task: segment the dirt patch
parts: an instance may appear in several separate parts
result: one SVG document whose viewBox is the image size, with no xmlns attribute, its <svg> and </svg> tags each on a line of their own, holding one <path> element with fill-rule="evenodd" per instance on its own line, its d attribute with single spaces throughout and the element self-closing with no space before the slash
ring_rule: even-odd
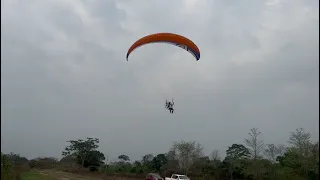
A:
<svg viewBox="0 0 320 180">
<path fill-rule="evenodd" d="M 48 173 L 41 171 L 40 170 L 40 174 L 43 175 L 50 175 Z"/>
</svg>

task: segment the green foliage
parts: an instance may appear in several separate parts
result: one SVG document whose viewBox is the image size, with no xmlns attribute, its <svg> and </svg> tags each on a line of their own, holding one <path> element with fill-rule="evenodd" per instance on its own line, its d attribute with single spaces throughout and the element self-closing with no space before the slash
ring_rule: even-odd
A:
<svg viewBox="0 0 320 180">
<path fill-rule="evenodd" d="M 66 150 L 61 153 L 65 157 L 60 160 L 60 162 L 67 162 L 71 163 L 74 161 L 81 165 L 82 167 L 87 168 L 91 171 L 98 171 L 100 166 L 104 164 L 105 157 L 104 154 L 99 151 L 95 150 L 98 148 L 99 139 L 95 138 L 88 138 L 85 140 L 80 139 L 76 140 L 75 140 L 66 141 L 70 143 L 71 144 L 64 149 Z"/>
<path fill-rule="evenodd" d="M 172 160 L 176 160 L 171 162 L 174 163 L 177 162 L 180 169 L 184 174 L 188 174 L 190 168 L 197 160 L 203 156 L 203 150 L 202 146 L 194 141 L 186 142 L 188 141 L 182 141 L 178 142 L 174 142 L 171 148 L 171 156 Z"/>
<path fill-rule="evenodd" d="M 76 140 L 74 140 L 66 141 L 71 144 L 64 149 L 66 150 L 62 152 L 62 154 L 64 157 L 68 156 L 73 155 L 81 165 L 83 167 L 93 165 L 89 163 L 92 162 L 92 159 L 96 158 L 96 159 L 101 161 L 105 159 L 103 154 L 95 150 L 98 148 L 99 139 L 95 138 L 89 138 L 89 137 L 85 140 L 80 139 Z M 99 157 L 94 157 L 96 155 Z"/>
<path fill-rule="evenodd" d="M 130 163 L 130 157 L 124 154 L 118 156 L 118 161 L 104 164 L 105 155 L 97 150 L 99 139 L 89 138 L 85 140 L 68 141 L 70 144 L 63 153 L 64 157 L 59 162 L 60 164 L 71 163 L 77 163 L 91 171 L 97 171 L 114 176 L 120 175 L 124 177 L 144 177 L 146 173 L 154 172 L 165 176 L 169 176 L 173 173 L 182 173 L 186 174 L 194 179 L 247 180 L 314 180 L 319 179 L 319 142 L 312 142 L 309 133 L 300 128 L 290 134 L 289 140 L 290 146 L 286 148 L 282 145 L 267 144 L 265 147 L 263 141 L 260 137 L 260 133 L 257 128 L 250 129 L 249 138 L 245 139 L 245 145 L 241 144 L 232 144 L 226 151 L 226 159 L 220 160 L 218 151 L 214 149 L 208 157 L 202 152 L 202 146 L 194 141 L 187 141 L 173 142 L 172 146 L 167 153 L 159 154 L 155 155 L 149 154 L 144 155 L 141 160 Z M 2 154 L 1 158 L 2 166 L 2 179 L 10 177 L 12 173 L 14 164 L 19 164 L 27 161 L 27 159 L 12 153 L 8 155 Z M 29 161 L 30 165 L 35 168 L 51 168 L 58 164 L 57 160 L 53 158 L 38 158 Z"/>
<path fill-rule="evenodd" d="M 125 162 L 130 161 L 130 158 L 126 155 L 122 155 L 118 156 L 118 158 L 121 162 Z"/>
<path fill-rule="evenodd" d="M 285 149 L 284 145 L 281 145 L 267 144 L 265 149 L 264 152 L 264 153 L 267 159 L 268 158 L 272 163 L 276 162 L 276 158 L 279 156 L 283 156 L 284 151 L 285 153 Z"/>
<path fill-rule="evenodd" d="M 53 177 L 52 177 L 48 175 L 41 174 L 40 172 L 36 171 L 31 171 L 29 172 L 23 173 L 21 179 L 22 180 L 53 180 Z"/>
<path fill-rule="evenodd" d="M 18 180 L 21 178 L 21 174 L 30 170 L 30 168 L 27 162 L 28 162 L 27 158 L 21 156 L 17 154 L 12 153 L 8 154 L 5 154 L 1 153 L 1 179 L 6 180 Z"/>
<path fill-rule="evenodd" d="M 155 170 L 157 172 L 163 172 L 165 168 L 165 166 L 168 162 L 167 158 L 166 158 L 165 154 L 159 154 L 153 158 L 151 162 L 152 171 L 153 170 Z"/>
<path fill-rule="evenodd" d="M 6 155 L 8 159 L 12 162 L 13 165 L 20 165 L 28 163 L 28 159 L 19 155 L 20 154 L 15 154 L 11 152 L 11 153 Z"/>
<path fill-rule="evenodd" d="M 201 145 L 195 142 L 189 142 L 185 141 L 175 142 L 166 154 L 159 154 L 155 156 L 151 154 L 147 154 L 141 158 L 141 161 L 135 161 L 131 164 L 127 162 L 131 159 L 126 155 L 121 155 L 118 157 L 119 161 L 109 165 L 106 173 L 139 174 L 143 174 L 151 172 L 156 172 L 168 177 L 173 173 L 186 173 L 194 179 L 223 179 L 270 180 L 298 180 L 303 179 L 314 180 L 319 177 L 319 142 L 311 143 L 301 129 L 295 134 L 291 134 L 290 141 L 295 142 L 292 147 L 286 148 L 282 145 L 278 145 L 268 144 L 264 147 L 262 139 L 258 139 L 260 133 L 257 129 L 251 129 L 250 137 L 245 141 L 248 148 L 241 144 L 232 144 L 226 151 L 226 156 L 224 160 L 220 161 L 218 155 L 218 151 L 214 150 L 209 157 L 203 154 Z M 263 152 L 266 158 L 263 158 Z"/>
<path fill-rule="evenodd" d="M 55 158 L 51 157 L 40 157 L 33 159 L 29 161 L 29 165 L 31 168 L 42 169 L 50 169 L 55 167 L 58 162 L 59 161 Z"/>
<path fill-rule="evenodd" d="M 77 158 L 75 156 L 71 155 L 66 155 L 65 157 L 61 158 L 59 162 L 62 163 L 72 163 L 77 161 Z"/>
<path fill-rule="evenodd" d="M 11 162 L 9 157 L 8 156 L 8 155 L 1 153 L 1 179 L 4 180 L 11 180 L 13 177 L 13 163 Z"/>
<path fill-rule="evenodd" d="M 95 167 L 101 167 L 99 166 L 103 165 L 105 158 L 104 154 L 98 151 L 95 150 L 93 151 L 88 152 L 88 155 L 85 161 L 84 162 L 84 167 L 94 166 Z M 93 169 L 95 168 L 90 168 Z M 79 157 L 78 159 L 80 159 Z"/>
<path fill-rule="evenodd" d="M 246 159 L 250 156 L 250 151 L 249 153 L 248 147 L 247 149 L 244 145 L 240 144 L 232 144 L 232 146 L 227 148 L 226 155 L 227 153 L 226 159 L 229 160 Z"/>
</svg>

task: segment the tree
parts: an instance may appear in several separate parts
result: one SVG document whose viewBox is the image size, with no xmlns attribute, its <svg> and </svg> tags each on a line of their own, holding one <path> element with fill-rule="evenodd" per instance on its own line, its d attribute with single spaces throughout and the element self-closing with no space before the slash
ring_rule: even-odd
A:
<svg viewBox="0 0 320 180">
<path fill-rule="evenodd" d="M 141 161 L 142 165 L 147 169 L 145 170 L 151 170 L 152 168 L 152 163 L 151 163 L 153 159 L 154 158 L 152 154 L 147 154 L 143 156 Z"/>
<path fill-rule="evenodd" d="M 275 163 L 278 156 L 282 156 L 285 151 L 285 149 L 284 145 L 280 144 L 281 145 L 268 144 L 267 143 L 266 148 L 264 151 L 265 156 L 273 163 Z"/>
<path fill-rule="evenodd" d="M 281 165 L 291 171 L 291 173 L 297 176 L 300 176 L 301 174 L 301 165 L 299 161 L 299 154 L 297 149 L 295 148 L 288 148 L 288 151 L 284 153 L 284 155 L 277 158 L 280 164 Z"/>
<path fill-rule="evenodd" d="M 143 156 L 141 161 L 143 164 L 146 163 L 150 163 L 154 157 L 153 156 L 152 154 L 147 154 Z"/>
<path fill-rule="evenodd" d="M 290 135 L 288 143 L 290 143 L 292 146 L 291 150 L 297 153 L 297 159 L 300 166 L 300 173 L 305 174 L 306 174 L 308 169 L 307 165 L 308 163 L 308 158 L 307 160 L 310 151 L 309 151 L 311 144 L 311 139 L 310 141 L 311 136 L 309 132 L 305 132 L 303 128 L 297 128 L 295 132 L 291 132 Z"/>
<path fill-rule="evenodd" d="M 179 162 L 177 158 L 177 154 L 175 150 L 172 149 L 172 146 L 171 149 L 165 154 L 165 158 L 167 161 L 167 162 L 164 166 L 165 169 L 169 172 L 174 172 L 176 171 L 178 166 L 179 166 Z"/>
<path fill-rule="evenodd" d="M 73 154 L 76 155 L 74 156 L 80 159 L 81 165 L 83 168 L 84 166 L 85 160 L 86 160 L 90 152 L 96 150 L 98 147 L 99 139 L 95 138 L 88 138 L 85 140 L 80 139 L 76 140 L 74 140 L 66 141 L 71 144 L 64 149 L 66 150 L 62 152 L 63 157 Z"/>
<path fill-rule="evenodd" d="M 279 144 L 278 146 L 277 144 L 276 153 L 277 151 L 277 156 L 284 156 L 282 155 L 286 152 L 286 148 L 283 144 Z"/>
<path fill-rule="evenodd" d="M 67 155 L 61 158 L 59 162 L 62 163 L 70 163 L 77 162 L 77 157 L 75 157 L 75 156 L 71 154 L 72 155 Z"/>
<path fill-rule="evenodd" d="M 16 154 L 12 152 L 11 153 L 6 155 L 9 159 L 14 165 L 19 165 L 23 164 L 28 163 L 28 159 L 19 155 L 20 154 Z"/>
<path fill-rule="evenodd" d="M 84 167 L 95 166 L 95 167 L 99 167 L 103 164 L 104 164 L 105 157 L 104 154 L 99 151 L 95 150 L 89 152 L 87 157 L 84 163 Z"/>
<path fill-rule="evenodd" d="M 209 175 L 213 174 L 213 170 L 214 166 L 211 164 L 212 162 L 208 156 L 204 156 L 199 158 L 193 163 L 192 168 L 192 170 L 191 171 L 193 175 L 202 176 L 202 178 L 206 179 Z"/>
<path fill-rule="evenodd" d="M 234 175 L 234 173 L 237 177 L 242 178 L 243 174 L 243 166 L 244 160 L 246 160 L 250 155 L 249 149 L 244 146 L 245 145 L 239 144 L 232 144 L 232 146 L 227 148 L 226 153 L 227 155 L 224 161 L 224 165 L 227 169 L 227 173 L 228 173 L 231 180 L 233 179 Z"/>
<path fill-rule="evenodd" d="M 232 146 L 227 148 L 226 155 L 227 153 L 226 159 L 247 159 L 250 155 L 250 151 L 249 153 L 248 147 L 247 149 L 244 145 L 240 144 L 232 144 Z"/>
<path fill-rule="evenodd" d="M 143 169 L 142 165 L 140 161 L 134 161 L 132 165 L 131 173 L 132 171 L 132 173 L 136 173 L 140 174 L 144 172 Z"/>
<path fill-rule="evenodd" d="M 212 160 L 215 161 L 220 160 L 220 158 L 219 151 L 215 149 L 211 152 L 211 154 L 210 155 Z"/>
<path fill-rule="evenodd" d="M 251 128 L 249 134 L 249 138 L 246 138 L 244 141 L 247 146 L 248 146 L 253 162 L 250 167 L 251 171 L 252 169 L 254 173 L 253 174 L 255 179 L 259 179 L 260 177 L 260 165 L 262 165 L 258 163 L 261 158 L 261 152 L 263 152 L 264 148 L 264 144 L 263 140 L 260 139 L 261 133 L 258 129 L 259 128 Z"/>
<path fill-rule="evenodd" d="M 285 148 L 284 145 L 268 144 L 265 147 L 261 137 L 261 132 L 256 128 L 251 128 L 249 136 L 244 139 L 244 144 L 232 144 L 226 151 L 226 156 L 224 160 L 220 162 L 219 151 L 214 148 L 210 154 L 203 154 L 201 145 L 193 141 L 185 141 L 173 142 L 172 146 L 167 153 L 154 156 L 151 154 L 144 155 L 141 160 L 130 163 L 130 158 L 123 154 L 117 157 L 120 159 L 106 164 L 104 173 L 111 173 L 115 176 L 122 175 L 119 173 L 133 174 L 140 176 L 148 172 L 157 172 L 162 175 L 168 175 L 174 173 L 185 173 L 192 179 L 227 179 L 234 180 L 238 179 L 255 180 L 296 180 L 309 179 L 307 180 L 319 179 L 319 142 L 311 142 L 310 133 L 306 132 L 301 128 L 291 133 L 288 141 L 291 145 Z M 102 164 L 105 158 L 103 153 L 97 151 L 98 141 L 90 144 L 88 138 L 85 140 L 67 141 L 70 143 L 63 154 L 66 155 L 59 161 L 64 162 L 73 161 L 83 165 L 91 170 Z M 13 170 L 13 166 L 18 163 L 12 164 L 11 162 L 19 161 L 23 162 L 27 159 L 21 158 L 17 154 L 12 153 L 2 157 L 2 170 L 10 171 L 9 167 Z M 56 162 L 53 158 L 39 158 L 29 161 L 29 165 L 34 164 L 32 167 L 38 168 L 49 167 L 44 165 L 49 164 L 51 169 Z M 9 164 L 4 161 L 4 157 L 10 160 Z M 80 156 L 85 154 L 84 163 L 82 156 Z M 262 154 L 267 159 L 262 159 Z"/>
<path fill-rule="evenodd" d="M 1 151 L 1 179 L 6 180 L 14 179 L 13 178 L 13 165 L 12 163 L 6 154 L 3 154 Z"/>
<path fill-rule="evenodd" d="M 249 147 L 250 154 L 251 154 L 253 159 L 255 160 L 261 157 L 260 154 L 263 150 L 264 148 L 264 144 L 263 140 L 260 139 L 261 133 L 258 129 L 259 128 L 252 128 L 249 133 L 249 138 L 247 138 L 244 140 L 245 144 Z"/>
<path fill-rule="evenodd" d="M 283 176 L 288 176 L 288 174 L 292 174 L 296 179 L 298 177 L 302 179 L 319 179 L 319 146 L 318 142 L 312 143 L 310 139 L 311 137 L 310 133 L 306 132 L 302 128 L 298 128 L 295 132 L 290 132 L 289 142 L 292 146 L 288 148 L 286 152 L 282 156 L 278 156 L 277 159 L 282 167 L 283 169 L 287 169 L 285 173 L 281 174 Z"/>
<path fill-rule="evenodd" d="M 277 176 L 276 167 L 279 167 L 275 164 L 277 161 L 279 156 L 280 157 L 284 155 L 285 149 L 284 145 L 280 144 L 281 145 L 267 144 L 265 149 L 264 152 L 265 155 L 271 164 L 269 167 L 269 176 L 272 176 L 272 179 L 277 179 Z"/>
<path fill-rule="evenodd" d="M 142 165 L 140 161 L 134 161 L 133 164 L 133 166 L 138 167 Z"/>
<path fill-rule="evenodd" d="M 313 143 L 310 148 L 310 156 L 308 157 L 309 167 L 308 165 L 309 171 L 310 172 L 311 170 L 314 175 L 318 177 L 317 179 L 319 179 L 319 142 L 318 141 L 314 143 Z"/>
<path fill-rule="evenodd" d="M 130 161 L 130 158 L 126 155 L 120 155 L 119 157 L 118 155 L 118 160 L 119 158 L 120 162 L 124 163 Z"/>
<path fill-rule="evenodd" d="M 178 162 L 178 164 L 181 170 L 184 171 L 185 174 L 187 174 L 189 169 L 192 165 L 198 158 L 202 157 L 203 152 L 203 149 L 200 144 L 195 142 L 196 141 L 189 142 L 183 141 L 179 141 L 181 142 L 174 142 L 172 147 L 171 150 L 172 151 L 174 152 L 175 158 Z"/>
<path fill-rule="evenodd" d="M 298 149 L 298 152 L 301 157 L 306 156 L 306 150 L 310 144 L 311 141 L 310 140 L 311 136 L 309 132 L 305 132 L 303 128 L 300 128 L 296 129 L 296 132 L 291 132 L 290 135 L 288 143 L 290 143 L 294 147 Z"/>
<path fill-rule="evenodd" d="M 168 161 L 165 155 L 166 154 L 159 154 L 153 158 L 151 163 L 152 165 L 152 169 L 156 170 L 156 171 L 160 172 L 164 170 L 165 165 Z"/>
</svg>

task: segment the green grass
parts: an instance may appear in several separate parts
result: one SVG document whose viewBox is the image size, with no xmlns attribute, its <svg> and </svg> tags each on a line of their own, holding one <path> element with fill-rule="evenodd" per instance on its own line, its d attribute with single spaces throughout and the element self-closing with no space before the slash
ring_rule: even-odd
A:
<svg viewBox="0 0 320 180">
<path fill-rule="evenodd" d="M 53 180 L 53 178 L 52 178 L 48 175 L 41 174 L 39 171 L 31 171 L 23 173 L 21 179 L 24 180 Z"/>
</svg>

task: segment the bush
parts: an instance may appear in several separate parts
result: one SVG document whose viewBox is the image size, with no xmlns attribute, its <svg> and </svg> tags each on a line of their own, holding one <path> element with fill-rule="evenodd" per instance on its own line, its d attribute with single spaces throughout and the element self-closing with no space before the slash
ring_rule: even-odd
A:
<svg viewBox="0 0 320 180">
<path fill-rule="evenodd" d="M 8 157 L 7 155 L 3 154 L 1 154 L 1 179 L 4 180 L 9 180 L 13 179 L 13 167 L 12 163 Z"/>
<path fill-rule="evenodd" d="M 20 165 L 28 163 L 28 159 L 25 157 L 23 157 L 18 154 L 10 153 L 11 154 L 7 154 L 5 155 L 9 158 L 13 165 Z"/>
<path fill-rule="evenodd" d="M 27 164 L 15 165 L 13 168 L 13 173 L 15 180 L 19 180 L 21 177 L 21 176 L 24 172 L 28 172 L 30 170 L 30 166 L 26 163 Z"/>
<path fill-rule="evenodd" d="M 97 166 L 90 166 L 88 167 L 91 172 L 94 172 L 99 170 Z"/>
<path fill-rule="evenodd" d="M 56 166 L 58 162 L 56 158 L 49 157 L 45 157 L 43 158 L 39 158 L 33 159 L 29 161 L 29 164 L 31 168 L 42 169 L 50 169 L 56 167 Z"/>
<path fill-rule="evenodd" d="M 75 173 L 79 172 L 77 171 L 82 167 L 76 163 L 68 162 L 69 163 L 64 162 L 66 163 L 58 163 L 56 167 L 57 169 L 65 172 Z"/>
</svg>

